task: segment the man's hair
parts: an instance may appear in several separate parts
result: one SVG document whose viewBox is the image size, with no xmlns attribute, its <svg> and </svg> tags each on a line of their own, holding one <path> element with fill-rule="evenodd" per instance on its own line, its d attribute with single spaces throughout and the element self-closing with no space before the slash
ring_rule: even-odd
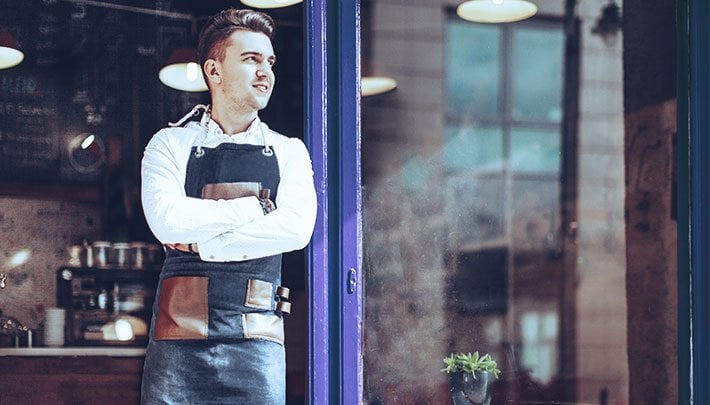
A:
<svg viewBox="0 0 710 405">
<path fill-rule="evenodd" d="M 220 61 L 224 59 L 226 51 L 227 42 L 234 31 L 240 30 L 257 32 L 265 34 L 272 41 L 275 33 L 275 25 L 273 19 L 265 13 L 247 9 L 238 10 L 233 8 L 228 8 L 210 17 L 201 31 L 198 42 L 198 52 L 200 65 L 203 66 L 205 61 L 211 58 Z"/>
</svg>

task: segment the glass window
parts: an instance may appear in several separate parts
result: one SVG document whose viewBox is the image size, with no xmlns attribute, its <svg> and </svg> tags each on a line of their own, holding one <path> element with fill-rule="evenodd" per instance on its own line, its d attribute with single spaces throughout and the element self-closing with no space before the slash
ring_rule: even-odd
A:
<svg viewBox="0 0 710 405">
<path fill-rule="evenodd" d="M 449 170 L 501 171 L 503 166 L 503 139 L 500 127 L 480 127 L 456 125 L 447 125 L 444 130 L 443 160 L 445 167 Z"/>
<path fill-rule="evenodd" d="M 463 20 L 436 2 L 398 2 L 374 0 L 362 3 L 362 13 L 380 25 L 362 24 L 364 47 L 378 51 L 363 57 L 363 66 L 380 67 L 377 73 L 397 80 L 396 91 L 362 98 L 363 181 L 364 365 L 364 401 L 368 404 L 446 404 L 457 396 L 455 375 L 443 373 L 443 359 L 453 353 L 489 353 L 502 371 L 492 384 L 493 404 L 592 403 L 629 403 L 632 389 L 672 398 L 677 378 L 658 383 L 641 372 L 649 359 L 675 357 L 676 225 L 670 212 L 672 141 L 675 125 L 674 98 L 637 113 L 624 108 L 624 102 L 655 103 L 640 92 L 623 91 L 634 83 L 624 81 L 624 71 L 640 71 L 643 60 L 629 56 L 620 31 L 592 30 L 603 13 L 594 7 L 576 7 L 573 21 L 566 21 L 562 10 L 512 24 L 480 24 Z M 390 59 L 406 53 L 426 59 L 404 66 Z M 654 308 L 664 315 L 649 317 L 645 305 L 658 302 L 659 293 L 665 301 Z M 639 39 L 632 43 L 647 50 L 656 45 Z M 417 27 L 431 27 L 426 35 Z"/>
<path fill-rule="evenodd" d="M 460 46 L 447 48 L 446 62 L 447 76 L 447 110 L 453 114 L 473 113 L 477 117 L 495 117 L 498 112 L 500 72 L 498 68 L 500 64 L 500 29 L 495 26 L 472 25 L 461 22 L 453 22 L 447 26 L 447 36 Z"/>
<path fill-rule="evenodd" d="M 511 67 L 512 97 L 513 101 L 512 110 L 512 117 L 516 120 L 523 120 L 546 121 L 556 123 L 560 122 L 562 117 L 562 79 L 564 75 L 564 65 L 563 61 L 564 39 L 563 30 L 551 28 L 544 26 L 518 27 L 511 30 L 512 38 Z"/>
<path fill-rule="evenodd" d="M 510 155 L 510 162 L 511 170 L 517 173 L 536 173 L 557 174 L 560 169 L 560 164 L 561 148 L 559 131 L 540 130 L 530 129 L 515 128 L 511 130 Z"/>
</svg>

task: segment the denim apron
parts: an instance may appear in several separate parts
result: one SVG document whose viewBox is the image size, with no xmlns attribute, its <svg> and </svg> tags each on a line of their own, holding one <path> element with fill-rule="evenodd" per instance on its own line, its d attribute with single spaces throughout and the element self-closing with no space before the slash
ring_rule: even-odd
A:
<svg viewBox="0 0 710 405">
<path fill-rule="evenodd" d="M 281 274 L 281 255 L 238 262 L 204 262 L 195 254 L 168 249 L 160 276 L 143 373 L 141 403 L 147 404 L 285 404 L 285 353 L 283 343 L 283 321 L 281 309 L 288 294 L 279 286 Z M 273 202 L 280 179 L 277 159 L 270 146 L 223 143 L 214 148 L 193 147 L 187 168 L 185 189 L 188 196 L 200 198 L 204 185 L 212 183 L 260 183 L 262 188 L 269 188 Z"/>
</svg>

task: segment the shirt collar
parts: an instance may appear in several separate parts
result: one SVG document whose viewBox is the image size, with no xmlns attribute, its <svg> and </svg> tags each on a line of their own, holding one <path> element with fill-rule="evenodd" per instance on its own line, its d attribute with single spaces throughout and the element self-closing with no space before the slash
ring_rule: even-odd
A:
<svg viewBox="0 0 710 405">
<path fill-rule="evenodd" d="M 235 134 L 225 134 L 219 124 L 212 119 L 208 122 L 208 135 L 229 136 L 234 136 L 241 135 L 250 136 L 255 134 L 259 131 L 259 127 L 261 123 L 260 118 L 257 116 L 251 123 L 248 128 L 244 132 L 240 132 Z"/>
</svg>

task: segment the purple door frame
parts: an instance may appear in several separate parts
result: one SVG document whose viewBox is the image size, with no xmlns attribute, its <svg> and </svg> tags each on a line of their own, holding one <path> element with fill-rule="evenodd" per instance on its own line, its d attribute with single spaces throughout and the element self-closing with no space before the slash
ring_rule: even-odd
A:
<svg viewBox="0 0 710 405">
<path fill-rule="evenodd" d="M 308 345 L 308 404 L 328 404 L 329 361 L 328 304 L 329 300 L 328 287 L 328 210 L 327 135 L 328 131 L 327 108 L 327 77 L 325 48 L 326 44 L 325 5 L 323 0 L 308 0 L 304 2 L 305 40 L 305 112 L 305 141 L 311 154 L 314 173 L 314 180 L 318 197 L 318 213 L 313 238 L 307 252 L 307 277 L 309 310 L 308 325 L 309 330 Z"/>
<path fill-rule="evenodd" d="M 336 1 L 338 8 L 338 40 L 336 53 L 338 70 L 339 109 L 336 115 L 340 127 L 338 149 L 340 209 L 339 215 L 340 279 L 339 287 L 340 317 L 340 399 L 342 404 L 361 404 L 363 395 L 363 367 L 362 344 L 363 333 L 362 256 L 361 167 L 360 96 L 360 13 L 359 0 Z"/>
<path fill-rule="evenodd" d="M 309 320 L 309 369 L 308 402 L 313 405 L 330 404 L 357 404 L 361 402 L 363 389 L 361 344 L 362 340 L 362 270 L 360 160 L 360 104 L 359 81 L 360 73 L 359 0 L 305 0 L 304 5 L 306 28 L 306 76 L 305 80 L 306 130 L 305 141 L 311 153 L 314 170 L 314 178 L 319 199 L 318 216 L 312 242 L 308 252 Z"/>
</svg>

